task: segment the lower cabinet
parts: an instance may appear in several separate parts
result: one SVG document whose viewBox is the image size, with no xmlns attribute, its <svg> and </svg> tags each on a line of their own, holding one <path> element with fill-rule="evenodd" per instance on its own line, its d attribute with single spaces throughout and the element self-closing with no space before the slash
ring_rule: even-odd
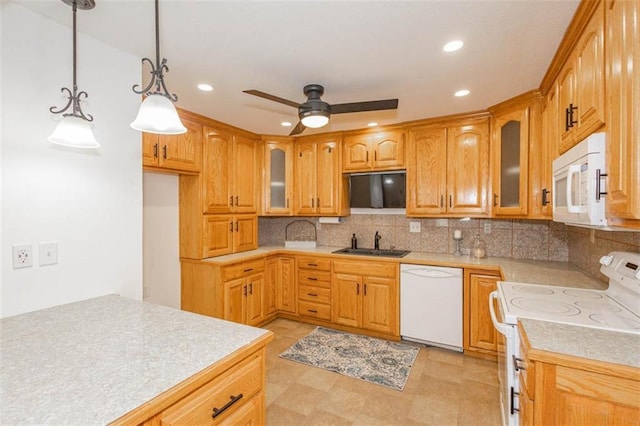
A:
<svg viewBox="0 0 640 426">
<path fill-rule="evenodd" d="M 272 256 L 266 259 L 265 272 L 265 315 L 268 317 L 278 312 L 297 313 L 296 303 L 297 299 L 295 288 L 295 258 L 290 256 Z"/>
<path fill-rule="evenodd" d="M 331 294 L 332 290 L 331 279 L 331 260 L 326 258 L 320 258 L 313 256 L 298 256 L 297 280 L 298 310 L 298 315 L 325 321 L 331 321 Z"/>
<path fill-rule="evenodd" d="M 251 325 L 257 325 L 264 319 L 265 315 L 263 311 L 264 273 L 258 273 L 249 276 L 228 281 L 224 283 L 224 313 L 223 318 L 230 321 Z"/>
<path fill-rule="evenodd" d="M 463 348 L 466 353 L 475 354 L 492 358 L 497 356 L 498 336 L 491 319 L 489 308 L 489 296 L 497 287 L 497 282 L 502 278 L 498 275 L 492 275 L 489 271 L 481 270 L 465 269 L 464 277 L 463 326 Z"/>
<path fill-rule="evenodd" d="M 381 263 L 349 261 L 333 261 L 333 321 L 337 324 L 354 327 L 381 333 L 399 336 L 399 314 L 398 265 L 394 263 Z"/>
</svg>

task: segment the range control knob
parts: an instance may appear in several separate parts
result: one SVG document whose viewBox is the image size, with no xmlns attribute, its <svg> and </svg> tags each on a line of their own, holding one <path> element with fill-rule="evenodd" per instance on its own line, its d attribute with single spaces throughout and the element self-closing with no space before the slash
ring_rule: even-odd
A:
<svg viewBox="0 0 640 426">
<path fill-rule="evenodd" d="M 607 255 L 600 257 L 599 263 L 602 265 L 607 266 L 608 266 L 612 263 L 613 259 L 613 256 Z"/>
</svg>

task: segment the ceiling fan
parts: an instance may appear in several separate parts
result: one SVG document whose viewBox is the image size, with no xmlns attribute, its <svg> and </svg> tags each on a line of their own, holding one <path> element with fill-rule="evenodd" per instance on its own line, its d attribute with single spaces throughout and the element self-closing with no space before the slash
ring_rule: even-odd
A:
<svg viewBox="0 0 640 426">
<path fill-rule="evenodd" d="M 242 92 L 298 108 L 298 115 L 300 120 L 290 134 L 290 136 L 296 135 L 302 133 L 306 127 L 314 128 L 318 128 L 328 124 L 330 114 L 335 114 L 393 109 L 397 109 L 398 105 L 398 99 L 392 99 L 373 101 L 368 101 L 330 105 L 320 99 L 324 92 L 324 86 L 317 84 L 311 84 L 304 86 L 303 91 L 307 98 L 307 100 L 301 104 L 285 99 L 257 90 L 246 90 Z"/>
</svg>

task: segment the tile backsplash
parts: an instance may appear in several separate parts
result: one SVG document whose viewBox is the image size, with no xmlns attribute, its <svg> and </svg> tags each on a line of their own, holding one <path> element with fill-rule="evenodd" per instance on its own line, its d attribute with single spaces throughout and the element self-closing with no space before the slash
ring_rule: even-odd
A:
<svg viewBox="0 0 640 426">
<path fill-rule="evenodd" d="M 454 230 L 460 229 L 462 233 L 462 251 L 467 253 L 475 236 L 479 235 L 487 243 L 487 255 L 523 259 L 565 261 L 569 261 L 569 227 L 563 224 L 547 221 L 499 219 L 472 219 L 468 220 L 425 218 L 408 218 L 403 215 L 386 215 L 358 214 L 343 218 L 341 223 L 337 224 L 318 223 L 318 218 L 305 218 L 316 224 L 318 245 L 341 247 L 350 247 L 352 234 L 356 233 L 359 247 L 373 247 L 373 242 L 376 231 L 381 235 L 380 248 L 386 249 L 392 246 L 398 249 L 436 253 L 453 253 L 455 249 L 453 234 Z M 287 224 L 300 218 L 290 217 L 260 217 L 259 222 L 259 245 L 283 245 L 285 238 L 285 228 Z M 419 222 L 421 233 L 409 233 L 410 222 Z"/>
</svg>

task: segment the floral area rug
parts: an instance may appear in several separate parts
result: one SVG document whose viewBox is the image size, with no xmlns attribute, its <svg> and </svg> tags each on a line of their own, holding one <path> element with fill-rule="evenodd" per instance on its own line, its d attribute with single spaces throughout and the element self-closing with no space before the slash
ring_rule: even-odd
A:
<svg viewBox="0 0 640 426">
<path fill-rule="evenodd" d="M 317 327 L 313 332 L 301 339 L 280 355 L 280 357 L 331 371 L 391 388 L 399 391 L 403 390 L 413 364 L 419 351 L 419 347 L 348 333 L 321 327 Z"/>
</svg>

